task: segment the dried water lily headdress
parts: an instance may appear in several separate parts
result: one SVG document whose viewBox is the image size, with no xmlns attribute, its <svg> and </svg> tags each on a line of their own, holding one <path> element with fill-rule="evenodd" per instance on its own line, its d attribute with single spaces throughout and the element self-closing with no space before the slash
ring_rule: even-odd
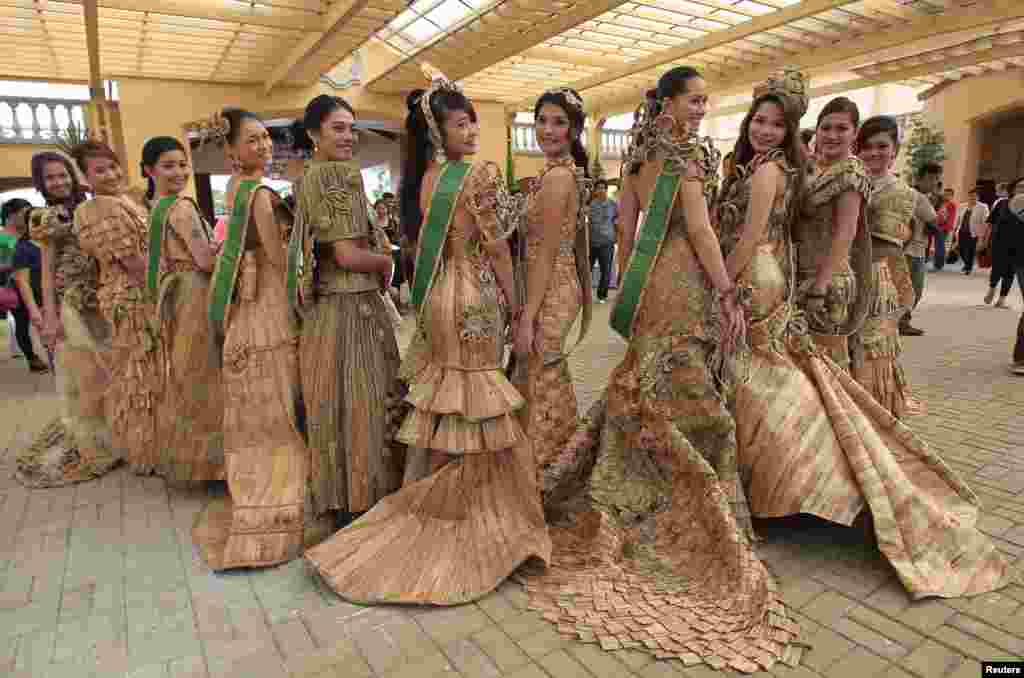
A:
<svg viewBox="0 0 1024 678">
<path fill-rule="evenodd" d="M 584 114 L 584 103 L 579 94 L 570 88 L 564 87 L 559 87 L 546 90 L 542 96 L 551 95 L 560 95 L 566 100 L 569 105 L 576 109 L 579 113 Z"/>
<path fill-rule="evenodd" d="M 435 93 L 441 91 L 462 94 L 461 88 L 454 82 L 449 80 L 439 71 L 432 71 L 425 65 L 421 67 L 424 74 L 430 81 L 430 85 L 419 98 L 418 104 L 428 126 L 430 138 L 435 150 L 435 160 L 439 163 L 445 162 L 445 155 L 440 125 L 433 114 L 430 104 L 430 100 Z"/>
<path fill-rule="evenodd" d="M 766 95 L 776 95 L 785 101 L 788 111 L 799 120 L 807 111 L 809 100 L 804 76 L 800 71 L 792 68 L 786 68 L 782 72 L 771 77 L 754 89 L 753 96 L 755 100 Z"/>
<path fill-rule="evenodd" d="M 211 141 L 219 145 L 223 145 L 230 133 L 230 122 L 219 112 L 212 115 L 208 118 L 193 123 L 188 126 L 188 131 L 193 132 L 198 136 L 200 147 Z"/>
</svg>

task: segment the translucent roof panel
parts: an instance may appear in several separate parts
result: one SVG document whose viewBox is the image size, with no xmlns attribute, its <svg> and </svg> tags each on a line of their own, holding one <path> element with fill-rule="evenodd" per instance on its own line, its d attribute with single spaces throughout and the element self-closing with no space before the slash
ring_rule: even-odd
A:
<svg viewBox="0 0 1024 678">
<path fill-rule="evenodd" d="M 466 21 L 496 5 L 501 4 L 502 0 L 417 0 L 379 32 L 375 36 L 404 55 L 413 55 L 425 47 L 441 35 L 446 35 Z"/>
</svg>

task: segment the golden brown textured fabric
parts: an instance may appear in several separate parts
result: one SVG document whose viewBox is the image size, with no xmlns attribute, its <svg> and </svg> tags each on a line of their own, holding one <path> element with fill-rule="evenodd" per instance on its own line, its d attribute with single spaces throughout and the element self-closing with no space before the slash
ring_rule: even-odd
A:
<svg viewBox="0 0 1024 678">
<path fill-rule="evenodd" d="M 577 262 L 580 253 L 577 246 L 577 206 L 585 198 L 578 190 L 574 200 L 567 208 L 566 216 L 560 227 L 560 243 L 547 289 L 536 317 L 535 346 L 539 348 L 525 363 L 517 366 L 513 381 L 525 400 L 525 406 L 520 412 L 521 425 L 529 434 L 540 467 L 565 446 L 578 425 L 578 408 L 575 391 L 566 359 L 570 332 L 583 307 L 590 304 L 589 287 L 581 282 Z M 523 281 L 528 281 L 531 268 L 537 264 L 546 226 L 541 221 L 542 206 L 536 196 L 541 190 L 546 176 L 555 169 L 577 171 L 572 158 L 549 163 L 536 181 L 536 189 L 527 205 L 526 231 L 521 241 L 525 250 L 517 275 Z"/>
<path fill-rule="evenodd" d="M 819 266 L 831 250 L 835 222 L 834 205 L 841 194 L 851 191 L 860 194 L 864 200 L 856 236 L 851 248 L 849 261 L 834 273 L 826 297 L 824 314 L 820 317 L 807 317 L 811 335 L 822 350 L 827 352 L 833 361 L 845 368 L 849 368 L 848 336 L 861 327 L 867 314 L 870 301 L 871 257 L 871 244 L 864 214 L 871 191 L 870 181 L 860 160 L 852 156 L 816 173 L 809 178 L 792 229 L 797 261 L 797 303 L 803 307 L 803 297 L 812 287 Z"/>
<path fill-rule="evenodd" d="M 410 447 L 411 463 L 429 474 L 422 478 L 411 472 L 404 488 L 380 501 L 370 512 L 306 555 L 329 586 L 345 599 L 365 603 L 397 602 L 444 605 L 468 603 L 489 593 L 529 557 L 549 558 L 550 546 L 536 485 L 532 451 L 515 415 L 523 400 L 503 375 L 501 362 L 507 322 L 506 305 L 484 245 L 502 236 L 493 212 L 473 213 L 469 206 L 502 179 L 494 164 L 475 165 L 454 210 L 437 275 L 419 313 L 417 334 L 402 370 L 410 382 L 406 401 L 412 408 L 397 437 Z M 444 464 L 430 473 L 422 458 L 429 453 Z"/>
<path fill-rule="evenodd" d="M 851 374 L 882 405 L 898 418 L 923 412 L 923 405 L 911 396 L 905 374 L 900 363 L 902 349 L 899 328 L 900 317 L 913 306 L 914 291 L 901 245 L 910 237 L 916 191 L 894 177 L 886 177 L 876 183 L 867 208 L 868 226 L 873 236 L 871 301 L 864 325 L 850 338 Z"/>
<path fill-rule="evenodd" d="M 204 562 L 213 569 L 262 566 L 289 561 L 301 555 L 303 549 L 325 537 L 332 526 L 315 519 L 310 503 L 309 480 L 310 466 L 309 453 L 297 427 L 296 409 L 300 399 L 297 348 L 298 339 L 285 289 L 283 271 L 275 267 L 264 248 L 281 246 L 285 224 L 278 224 L 283 234 L 272 243 L 263 243 L 254 223 L 248 224 L 247 248 L 243 255 L 223 347 L 224 429 L 225 466 L 229 497 L 213 500 L 196 518 L 192 534 Z"/>
<path fill-rule="evenodd" d="M 208 298 L 211 276 L 197 267 L 188 248 L 187 240 L 194 229 L 207 231 L 194 203 L 182 198 L 171 208 L 164 231 L 162 279 L 157 306 L 161 337 L 164 343 L 166 384 L 158 415 L 158 429 L 164 445 L 159 473 L 172 481 L 197 481 L 224 479 L 224 449 L 223 430 L 224 402 L 219 350 L 208 321 Z"/>
<path fill-rule="evenodd" d="M 114 449 L 125 457 L 133 472 L 146 475 L 155 471 L 160 461 L 159 441 L 156 436 L 156 409 L 163 390 L 162 355 L 159 334 L 154 322 L 155 306 L 139 280 L 133 279 L 119 262 L 122 258 L 147 256 L 147 217 L 142 208 L 123 197 L 97 196 L 77 207 L 74 217 L 74 231 L 84 252 L 99 262 L 99 280 L 97 292 L 100 313 L 111 327 L 110 386 L 107 395 L 110 401 Z"/>
<path fill-rule="evenodd" d="M 400 360 L 395 334 L 380 295 L 381 276 L 342 270 L 334 260 L 333 243 L 343 240 L 365 239 L 372 248 L 374 243 L 368 222 L 365 195 L 358 163 L 313 162 L 298 185 L 298 208 L 309 227 L 317 262 L 312 306 L 304 320 L 299 352 L 301 382 L 306 409 L 308 441 L 311 454 L 312 502 L 317 515 L 333 510 L 363 512 L 400 486 L 402 474 L 402 447 L 393 443 L 394 430 L 389 430 L 389 417 L 399 398 L 397 376 Z"/>
<path fill-rule="evenodd" d="M 95 311 L 79 311 L 73 304 L 62 304 L 61 309 L 64 338 L 57 346 L 55 353 L 57 392 L 60 399 L 60 415 L 47 425 L 30 446 L 17 454 L 15 477 L 24 485 L 35 488 L 54 487 L 90 480 L 102 476 L 122 460 L 112 449 L 107 394 L 110 385 L 109 326 Z"/>
<path fill-rule="evenodd" d="M 734 401 L 741 473 L 748 485 L 747 493 L 754 515 L 770 517 L 807 512 L 848 526 L 865 507 L 871 511 L 879 547 L 913 597 L 974 595 L 1003 587 L 1015 578 L 1009 563 L 976 526 L 979 512 L 976 497 L 937 455 L 872 397 L 853 378 L 816 348 L 798 311 L 791 305 L 789 279 L 790 243 L 768 237 L 759 247 L 737 284 L 752 288 L 759 303 L 749 306 L 750 353 L 742 358 L 747 379 L 739 384 Z M 745 215 L 750 199 L 750 178 L 760 159 L 756 159 L 745 176 L 723 199 L 736 207 L 727 213 Z M 724 242 L 733 242 L 744 221 L 740 219 L 720 219 Z M 791 189 L 775 203 L 771 220 L 785 221 Z M 784 159 L 773 158 L 785 169 Z"/>
<path fill-rule="evenodd" d="M 543 471 L 543 489 L 554 545 L 551 565 L 544 571 L 529 571 L 526 583 L 532 605 L 563 633 L 609 650 L 638 649 L 656 656 L 748 672 L 769 668 L 779 661 L 796 665 L 803 651 L 797 640 L 799 628 L 786 611 L 772 579 L 749 542 L 749 519 L 737 475 L 735 427 L 708 366 L 717 333 L 715 298 L 690 241 L 683 209 L 676 201 L 659 255 L 647 283 L 626 356 L 613 372 L 605 395 L 592 409 L 570 441 Z M 663 163 L 655 156 L 631 179 L 650 188 Z M 686 181 L 702 181 L 707 177 L 687 176 Z M 692 153 L 705 152 L 702 146 L 692 145 Z"/>
</svg>

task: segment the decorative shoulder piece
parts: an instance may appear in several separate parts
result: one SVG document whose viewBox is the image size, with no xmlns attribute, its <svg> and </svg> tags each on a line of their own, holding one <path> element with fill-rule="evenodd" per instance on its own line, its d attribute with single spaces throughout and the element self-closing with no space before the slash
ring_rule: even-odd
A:
<svg viewBox="0 0 1024 678">
<path fill-rule="evenodd" d="M 771 77 L 766 81 L 755 88 L 753 94 L 754 99 L 769 94 L 779 96 L 787 102 L 791 113 L 799 119 L 806 113 L 809 102 L 805 79 L 801 71 L 791 68 L 786 68 L 782 72 Z"/>
</svg>

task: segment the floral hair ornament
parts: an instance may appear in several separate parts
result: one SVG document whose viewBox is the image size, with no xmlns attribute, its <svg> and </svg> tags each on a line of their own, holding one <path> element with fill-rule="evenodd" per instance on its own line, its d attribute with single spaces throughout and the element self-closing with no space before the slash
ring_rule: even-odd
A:
<svg viewBox="0 0 1024 678">
<path fill-rule="evenodd" d="M 754 89 L 753 96 L 755 100 L 766 95 L 775 95 L 782 99 L 791 114 L 795 115 L 797 120 L 803 117 L 807 110 L 809 102 L 805 78 L 801 72 L 793 68 L 786 68 L 779 74 L 774 75 Z"/>
<path fill-rule="evenodd" d="M 229 136 L 230 132 L 230 122 L 219 111 L 207 118 L 191 124 L 188 127 L 188 131 L 193 132 L 198 136 L 200 148 L 209 141 L 213 141 L 219 145 L 223 145 Z"/>
<path fill-rule="evenodd" d="M 442 165 L 446 160 L 441 129 L 433 114 L 430 104 L 430 100 L 435 93 L 442 91 L 461 94 L 463 90 L 454 82 L 449 80 L 439 71 L 423 64 L 421 70 L 430 82 L 428 89 L 422 94 L 419 100 L 419 105 L 427 123 L 430 139 L 435 149 L 435 161 Z"/>
<path fill-rule="evenodd" d="M 576 109 L 580 114 L 584 114 L 584 102 L 577 92 L 570 88 L 564 87 L 559 87 L 546 90 L 543 96 L 552 95 L 559 95 L 563 97 L 569 105 Z"/>
</svg>

